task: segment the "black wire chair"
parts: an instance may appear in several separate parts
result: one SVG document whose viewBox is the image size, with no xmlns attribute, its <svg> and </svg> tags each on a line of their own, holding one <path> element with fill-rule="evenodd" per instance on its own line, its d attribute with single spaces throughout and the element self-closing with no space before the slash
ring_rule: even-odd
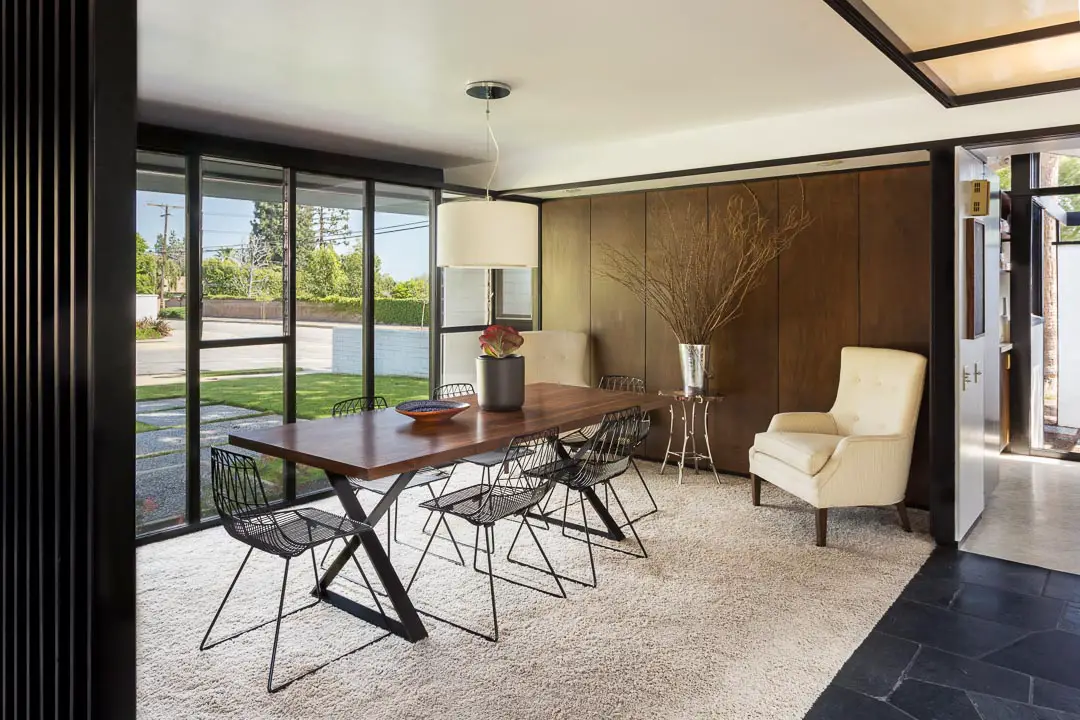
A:
<svg viewBox="0 0 1080 720">
<path fill-rule="evenodd" d="M 351 415 L 357 413 L 388 409 L 388 404 L 383 396 L 360 396 L 337 402 L 332 409 L 332 416 L 336 418 Z M 448 469 L 431 467 L 419 470 L 402 492 L 425 486 L 432 498 L 437 496 L 431 485 L 443 481 L 441 492 L 445 490 L 454 469 L 452 465 Z M 380 496 L 387 495 L 396 480 L 395 476 L 370 481 L 349 477 L 349 483 L 355 491 L 368 491 Z M 386 552 L 389 560 L 391 553 L 391 545 L 398 540 L 397 534 L 398 516 L 398 502 L 394 501 L 392 512 L 387 512 L 387 535 Z M 464 560 L 453 534 L 447 526 L 451 541 L 462 564 Z M 328 545 L 322 559 L 324 565 L 332 546 Z"/>
<path fill-rule="evenodd" d="M 276 621 L 268 621 L 208 644 L 208 639 L 253 551 L 258 550 L 284 559 L 285 563 L 267 682 L 267 692 L 274 693 L 300 678 L 294 678 L 275 687 L 273 678 L 282 618 L 319 604 L 320 599 L 289 612 L 283 612 L 290 560 L 310 552 L 316 587 L 319 579 L 313 548 L 337 539 L 375 532 L 369 525 L 314 508 L 271 510 L 255 460 L 249 456 L 214 447 L 211 451 L 212 487 L 214 502 L 226 532 L 235 539 L 250 546 L 199 646 L 200 651 L 209 649 Z M 372 586 L 358 561 L 352 558 L 385 623 L 386 615 Z M 326 666 L 329 662 L 299 676 L 305 676 Z"/>
<path fill-rule="evenodd" d="M 428 613 L 424 614 L 490 641 L 498 642 L 499 632 L 494 579 L 498 579 L 565 599 L 566 594 L 558 573 L 556 573 L 526 515 L 541 502 L 553 486 L 553 481 L 544 479 L 531 485 L 523 480 L 530 467 L 550 465 L 558 458 L 557 429 L 552 428 L 533 434 L 516 437 L 508 447 L 493 482 L 484 482 L 445 494 L 420 504 L 425 508 L 439 513 L 439 519 L 407 586 L 407 592 L 414 582 L 440 523 L 448 525 L 446 515 L 453 515 L 475 525 L 478 533 L 483 526 L 487 564 L 486 573 L 477 566 L 477 552 L 474 547 L 473 569 L 488 576 L 494 629 L 494 634 L 488 635 Z M 546 565 L 546 572 L 556 581 L 558 593 L 493 573 L 491 557 L 494 553 L 496 521 L 520 515 L 522 526 L 528 529 Z M 517 564 L 534 567 L 511 559 L 508 551 L 507 559 Z"/>
<path fill-rule="evenodd" d="M 516 455 L 508 456 L 507 452 L 509 448 L 501 448 L 496 450 L 469 456 L 456 461 L 455 464 L 472 464 L 482 468 L 482 481 L 490 482 L 491 469 L 499 466 L 509 459 L 512 460 L 516 459 Z M 446 400 L 475 394 L 474 386 L 469 383 L 453 383 L 436 387 L 432 394 L 432 399 L 439 400 Z M 520 450 L 516 452 L 524 452 Z"/>
<path fill-rule="evenodd" d="M 637 553 L 603 544 L 597 546 L 637 557 L 647 557 L 647 552 L 611 482 L 625 473 L 632 466 L 634 450 L 640 442 L 644 414 L 639 406 L 606 414 L 588 442 L 577 449 L 572 456 L 559 459 L 549 464 L 532 466 L 525 472 L 536 479 L 551 480 L 566 487 L 566 496 L 563 507 L 562 535 L 571 539 L 582 540 L 566 533 L 566 518 L 570 491 L 578 491 L 584 526 L 584 541 L 588 546 L 592 578 L 591 583 L 563 576 L 567 580 L 590 587 L 597 587 L 597 581 L 592 541 L 588 523 L 584 491 L 603 484 L 610 493 L 627 521 L 622 527 L 629 527 L 641 552 Z M 516 534 L 511 544 L 511 551 L 518 538 Z"/>
<path fill-rule="evenodd" d="M 604 375 L 598 385 L 599 389 L 645 394 L 646 390 L 645 381 L 640 378 L 622 375 Z M 587 444 L 599 428 L 598 424 L 565 433 L 560 437 L 560 442 L 571 452 Z M 657 512 L 658 506 L 633 456 L 630 462 L 644 489 L 652 508 L 627 522 L 631 523 L 636 522 Z M 651 419 L 649 413 L 644 413 L 639 434 L 639 441 L 635 449 L 643 443 L 648 436 L 651 429 Z M 605 506 L 609 505 L 609 500 L 605 492 Z"/>
</svg>

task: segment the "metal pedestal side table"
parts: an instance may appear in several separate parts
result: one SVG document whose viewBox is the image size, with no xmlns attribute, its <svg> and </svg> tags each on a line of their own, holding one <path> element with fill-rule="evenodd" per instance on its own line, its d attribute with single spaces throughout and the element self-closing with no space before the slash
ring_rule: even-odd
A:
<svg viewBox="0 0 1080 720">
<path fill-rule="evenodd" d="M 693 461 L 695 474 L 699 472 L 699 460 L 707 460 L 717 484 L 721 483 L 713 460 L 708 429 L 709 407 L 714 402 L 720 402 L 725 398 L 715 395 L 689 396 L 679 389 L 670 391 L 659 391 L 661 395 L 673 398 L 677 401 L 669 406 L 670 419 L 668 444 L 660 471 L 662 476 L 669 458 L 678 458 L 678 484 L 682 483 L 684 466 L 689 459 Z M 704 429 L 705 453 L 700 453 L 697 449 L 695 431 L 697 408 L 702 405 Z M 674 429 L 676 403 L 681 411 L 683 435 L 680 450 L 672 450 L 672 443 L 675 437 Z M 689 443 L 691 450 L 686 449 Z M 688 404 L 690 409 L 688 414 L 687 409 Z"/>
</svg>

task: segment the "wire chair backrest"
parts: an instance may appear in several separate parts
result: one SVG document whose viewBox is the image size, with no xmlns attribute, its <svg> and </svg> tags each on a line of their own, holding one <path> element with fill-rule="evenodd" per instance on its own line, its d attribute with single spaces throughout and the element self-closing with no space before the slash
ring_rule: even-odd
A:
<svg viewBox="0 0 1080 720">
<path fill-rule="evenodd" d="M 633 452 L 641 440 L 641 431 L 644 415 L 640 407 L 637 406 L 605 414 L 597 430 L 587 443 L 573 456 L 579 465 L 578 481 L 588 484 L 613 478 L 625 472 L 629 467 Z"/>
<path fill-rule="evenodd" d="M 604 375 L 600 380 L 598 388 L 606 390 L 629 392 L 640 394 L 645 394 L 646 390 L 645 380 L 633 376 L 619 375 Z"/>
<path fill-rule="evenodd" d="M 515 437 L 508 446 L 504 459 L 493 482 L 493 486 L 514 486 L 519 487 L 529 484 L 529 480 L 537 477 L 529 473 L 533 469 L 551 465 L 559 459 L 558 441 L 559 435 L 558 428 L 549 428 L 535 433 Z M 547 493 L 554 484 L 554 480 L 545 480 L 532 487 L 531 503 L 539 502 Z"/>
<path fill-rule="evenodd" d="M 267 512 L 269 508 L 269 502 L 254 458 L 217 447 L 211 447 L 211 460 L 212 490 L 215 507 L 227 530 L 234 535 L 238 532 L 244 536 L 243 523 L 247 518 Z"/>
<path fill-rule="evenodd" d="M 432 392 L 432 400 L 440 400 L 451 399 L 475 394 L 475 390 L 473 385 L 469 383 L 452 383 L 439 386 Z"/>
<path fill-rule="evenodd" d="M 645 380 L 637 377 L 622 375 L 604 375 L 597 386 L 601 389 L 645 394 L 646 390 Z M 646 413 L 643 417 L 639 435 L 641 442 L 647 437 L 651 428 L 651 416 Z"/>
<path fill-rule="evenodd" d="M 359 396 L 335 403 L 332 409 L 332 416 L 336 418 L 351 415 L 359 412 L 363 412 L 388 408 L 387 402 L 383 396 Z"/>
</svg>

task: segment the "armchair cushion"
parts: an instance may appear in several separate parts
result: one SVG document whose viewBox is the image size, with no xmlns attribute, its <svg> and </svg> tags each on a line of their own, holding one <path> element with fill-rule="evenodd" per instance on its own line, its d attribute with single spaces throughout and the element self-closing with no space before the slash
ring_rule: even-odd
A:
<svg viewBox="0 0 1080 720">
<path fill-rule="evenodd" d="M 755 451 L 772 457 L 807 475 L 816 475 L 827 463 L 838 445 L 844 438 L 838 435 L 801 432 L 775 432 L 756 433 L 754 445 Z"/>
<path fill-rule="evenodd" d="M 768 428 L 768 432 L 814 433 L 832 435 L 838 434 L 836 424 L 831 414 L 818 412 L 788 412 L 774 415 Z"/>
</svg>

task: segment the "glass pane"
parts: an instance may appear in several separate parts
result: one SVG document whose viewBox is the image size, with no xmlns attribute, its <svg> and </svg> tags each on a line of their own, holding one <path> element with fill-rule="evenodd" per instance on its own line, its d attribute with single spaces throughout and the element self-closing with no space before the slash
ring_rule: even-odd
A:
<svg viewBox="0 0 1080 720">
<path fill-rule="evenodd" d="M 390 405 L 409 399 L 427 398 L 429 393 L 430 290 L 429 282 L 431 191 L 424 189 L 378 184 L 375 193 L 375 253 L 376 257 L 375 316 L 375 394 L 384 396 Z"/>
<path fill-rule="evenodd" d="M 184 158 L 140 151 L 137 156 L 136 231 L 136 316 L 138 320 L 136 353 L 136 534 L 142 534 L 186 523 L 185 407 L 184 384 L 186 365 L 184 306 L 186 237 L 185 231 L 186 187 Z"/>
<path fill-rule="evenodd" d="M 284 173 L 282 169 L 221 160 L 202 160 L 202 167 L 202 323 L 201 334 L 204 341 L 282 335 L 284 331 L 283 318 L 283 269 L 285 233 Z"/>
<path fill-rule="evenodd" d="M 1053 399 L 1047 387 L 1046 406 L 1047 420 L 1054 423 L 1046 429 L 1045 441 L 1049 449 L 1065 452 L 1080 453 L 1080 245 L 1062 244 L 1054 247 L 1054 262 L 1057 284 L 1055 302 L 1057 313 L 1053 342 L 1056 349 Z M 1047 335 L 1046 344 L 1050 344 L 1051 327 L 1048 318 L 1044 329 Z M 1053 414 L 1051 418 L 1051 401 Z"/>
<path fill-rule="evenodd" d="M 442 328 L 484 325 L 488 323 L 490 287 L 489 281 L 490 271 L 482 268 L 442 268 Z"/>
<path fill-rule="evenodd" d="M 212 495 L 209 446 L 223 446 L 230 450 L 251 454 L 226 444 L 230 432 L 275 426 L 282 423 L 283 401 L 283 373 L 284 345 L 268 345 L 202 350 L 200 358 L 202 369 L 200 384 L 201 403 L 200 418 L 202 513 L 204 518 L 216 516 Z M 259 456 L 260 473 L 269 501 L 280 500 L 284 495 L 282 463 L 276 459 Z"/>
<path fill-rule="evenodd" d="M 1041 0 L 1034 2 L 1015 0 L 985 0 L 975 3 L 970 0 L 864 0 L 867 6 L 906 44 L 913 50 L 921 50 L 1080 20 L 1080 12 L 1076 0 Z"/>
<path fill-rule="evenodd" d="M 297 345 L 297 418 L 302 421 L 330 416 L 334 402 L 363 394 L 364 333 L 362 324 L 363 270 L 363 227 L 364 181 L 297 173 L 297 256 L 298 260 Z M 323 471 L 305 466 L 296 466 L 297 496 L 329 488 Z"/>
<path fill-rule="evenodd" d="M 462 332 L 445 332 L 440 336 L 441 346 L 441 373 L 437 384 L 460 383 L 467 383 L 476 384 L 476 364 L 475 359 L 480 355 L 479 340 L 480 331 L 464 331 Z"/>
<path fill-rule="evenodd" d="M 935 74 L 956 94 L 966 94 L 1075 78 L 1080 77 L 1080 34 L 1074 34 L 929 61 L 921 64 Z"/>
<path fill-rule="evenodd" d="M 496 311 L 497 318 L 525 320 L 531 319 L 533 307 L 533 270 L 529 268 L 514 268 L 495 271 L 497 276 Z"/>
</svg>

